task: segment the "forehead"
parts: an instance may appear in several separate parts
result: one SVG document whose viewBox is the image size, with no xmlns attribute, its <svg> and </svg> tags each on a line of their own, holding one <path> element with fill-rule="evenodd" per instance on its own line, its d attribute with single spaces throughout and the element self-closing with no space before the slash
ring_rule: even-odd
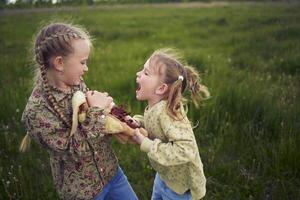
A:
<svg viewBox="0 0 300 200">
<path fill-rule="evenodd" d="M 145 62 L 144 67 L 145 69 L 149 69 L 149 59 Z"/>
<path fill-rule="evenodd" d="M 77 56 L 82 56 L 80 57 L 88 56 L 90 52 L 90 45 L 88 40 L 81 39 L 77 39 L 72 41 L 72 45 L 74 50 L 74 53 L 73 54 Z"/>
<path fill-rule="evenodd" d="M 163 74 L 165 67 L 165 66 L 162 61 L 161 63 L 160 60 L 156 57 L 150 57 L 145 64 L 144 68 L 145 67 L 146 67 L 153 72 L 160 75 Z"/>
</svg>

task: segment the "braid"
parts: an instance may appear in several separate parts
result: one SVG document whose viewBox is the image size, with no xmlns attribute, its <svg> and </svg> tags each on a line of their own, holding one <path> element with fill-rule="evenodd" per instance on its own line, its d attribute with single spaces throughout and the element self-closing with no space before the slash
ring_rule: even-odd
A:
<svg viewBox="0 0 300 200">
<path fill-rule="evenodd" d="M 59 107 L 58 104 L 53 95 L 50 91 L 50 90 L 47 78 L 46 77 L 46 70 L 44 66 L 45 65 L 41 65 L 41 76 L 43 83 L 43 87 L 46 94 L 47 99 L 50 104 L 55 111 L 58 115 L 59 118 L 69 127 L 71 127 L 71 123 L 69 122 L 67 118 Z"/>
<path fill-rule="evenodd" d="M 47 26 L 43 27 L 41 31 L 37 35 L 34 46 L 34 57 L 38 67 L 35 71 L 35 80 L 41 79 L 42 81 L 43 89 L 45 92 L 47 100 L 56 113 L 57 113 L 60 120 L 69 127 L 71 127 L 71 123 L 62 111 L 50 90 L 50 89 L 46 75 L 48 67 L 52 67 L 52 63 L 50 62 L 50 58 L 57 55 L 66 56 L 73 52 L 72 41 L 74 39 L 83 39 L 88 41 L 90 46 L 92 46 L 88 33 L 84 29 L 69 24 L 61 23 L 54 23 Z M 24 137 L 20 146 L 20 151 L 23 152 L 28 149 L 30 144 L 30 139 L 28 131 L 25 137 Z"/>
<path fill-rule="evenodd" d="M 70 43 L 70 40 L 73 39 L 77 38 L 84 39 L 81 36 L 73 32 L 70 31 L 72 30 L 67 30 L 67 31 L 63 33 L 59 33 L 51 34 L 51 35 L 46 37 L 41 41 L 39 45 L 50 44 L 53 42 L 55 42 L 55 40 L 60 42 L 61 43 Z"/>
<path fill-rule="evenodd" d="M 42 80 L 43 84 L 43 88 L 46 94 L 46 97 L 49 103 L 54 110 L 58 115 L 58 116 L 66 125 L 70 127 L 71 126 L 70 123 L 59 107 L 54 97 L 50 91 L 49 85 L 48 82 L 46 75 L 46 72 L 47 70 L 44 64 L 45 62 L 43 58 L 42 51 L 47 49 L 47 45 L 49 45 L 52 38 L 55 38 L 54 33 L 52 37 L 45 37 L 48 39 L 43 40 L 40 45 L 38 45 L 35 52 L 36 56 L 36 60 L 40 67 L 40 73 Z"/>
<path fill-rule="evenodd" d="M 89 39 L 88 35 L 77 27 L 72 27 L 66 24 L 54 24 L 47 27 L 40 32 L 40 36 L 37 38 L 35 46 L 35 57 L 36 61 L 39 66 L 40 70 L 40 74 L 43 84 L 43 88 L 46 94 L 47 99 L 49 103 L 54 110 L 58 115 L 58 116 L 67 126 L 71 127 L 71 124 L 68 119 L 62 111 L 50 90 L 50 89 L 46 75 L 47 67 L 51 67 L 51 63 L 49 63 L 49 58 L 54 55 L 59 54 L 66 56 L 73 51 L 71 43 L 73 39 Z"/>
</svg>

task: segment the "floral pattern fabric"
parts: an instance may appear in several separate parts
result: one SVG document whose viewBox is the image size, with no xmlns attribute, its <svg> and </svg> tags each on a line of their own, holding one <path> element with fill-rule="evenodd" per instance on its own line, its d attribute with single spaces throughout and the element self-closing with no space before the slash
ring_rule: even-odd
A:
<svg viewBox="0 0 300 200">
<path fill-rule="evenodd" d="M 200 199 L 205 195 L 206 189 L 206 179 L 203 170 L 203 165 L 201 161 L 197 145 L 191 124 L 185 115 L 182 120 L 175 120 L 167 114 L 167 102 L 163 100 L 159 102 L 150 108 L 146 107 L 143 120 L 140 116 L 134 118 L 141 122 L 143 122 L 149 134 L 149 138 L 156 138 L 153 140 L 146 138 L 143 141 L 141 145 L 141 150 L 147 153 L 151 165 L 159 174 L 161 178 L 166 184 L 170 188 L 178 194 L 183 194 L 190 189 L 192 195 L 192 199 Z"/>
<path fill-rule="evenodd" d="M 64 124 L 60 119 L 47 100 L 41 81 L 38 81 L 28 101 L 22 116 L 22 121 L 29 135 L 44 148 L 49 152 L 51 168 L 55 187 L 61 199 L 92 199 L 112 178 L 115 174 L 118 168 L 118 161 L 114 153 L 110 143 L 110 136 L 102 134 L 105 115 L 101 109 L 94 107 L 89 108 L 86 121 L 79 125 L 76 132 L 71 137 L 69 136 L 71 128 Z M 50 87 L 51 92 L 62 111 L 69 120 L 71 125 L 72 113 L 71 101 L 73 93 L 78 90 L 85 92 L 87 90 L 83 81 L 79 86 L 74 86 L 70 92 L 64 92 L 54 87 Z"/>
</svg>

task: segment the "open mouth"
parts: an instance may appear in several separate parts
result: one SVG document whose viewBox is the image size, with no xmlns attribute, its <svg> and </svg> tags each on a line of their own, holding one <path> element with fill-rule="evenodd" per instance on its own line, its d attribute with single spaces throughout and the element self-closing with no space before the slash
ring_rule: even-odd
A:
<svg viewBox="0 0 300 200">
<path fill-rule="evenodd" d="M 136 92 L 138 92 L 141 88 L 140 84 L 138 82 L 137 85 Z"/>
</svg>

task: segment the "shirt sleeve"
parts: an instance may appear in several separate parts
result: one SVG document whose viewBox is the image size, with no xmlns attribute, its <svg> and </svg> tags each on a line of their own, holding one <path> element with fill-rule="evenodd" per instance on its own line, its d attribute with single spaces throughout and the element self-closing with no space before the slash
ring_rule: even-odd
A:
<svg viewBox="0 0 300 200">
<path fill-rule="evenodd" d="M 197 149 L 195 140 L 191 125 L 187 119 L 181 120 L 174 120 L 169 116 L 165 113 L 160 115 L 159 119 L 160 125 L 162 129 L 164 134 L 168 140 L 165 142 L 159 139 L 151 140 L 147 138 L 144 139 L 141 145 L 141 150 L 147 153 L 148 157 L 152 160 L 158 163 L 163 166 L 171 166 L 183 164 L 195 159 Z"/>
<path fill-rule="evenodd" d="M 86 122 L 78 127 L 76 132 L 71 136 L 69 136 L 70 129 L 57 119 L 57 118 L 52 112 L 41 109 L 37 106 L 30 109 L 23 113 L 22 120 L 28 133 L 32 138 L 43 146 L 48 150 L 54 152 L 63 153 L 67 153 L 76 154 L 80 156 L 89 155 L 91 152 L 90 146 L 88 140 L 91 139 L 96 139 L 101 136 L 95 134 L 100 132 L 103 125 L 102 121 L 103 112 L 98 108 L 90 108 L 87 114 L 87 118 Z"/>
<path fill-rule="evenodd" d="M 89 107 L 87 111 L 87 113 L 85 121 L 82 123 L 80 124 L 79 122 L 79 127 L 77 128 L 77 132 L 78 136 L 83 136 L 82 140 L 83 139 L 87 139 L 95 137 L 99 135 L 103 135 L 104 134 L 99 134 L 103 131 L 104 127 L 105 116 L 103 110 L 105 110 L 98 107 Z M 80 90 L 85 93 L 89 90 L 88 89 L 84 81 L 82 80 L 80 84 Z M 78 128 L 81 128 L 83 132 L 83 134 L 79 134 L 78 131 L 79 131 Z"/>
<path fill-rule="evenodd" d="M 104 129 L 105 117 L 104 110 L 100 108 L 96 107 L 90 107 L 87 112 L 86 120 L 82 123 L 79 126 L 76 133 L 80 135 L 78 136 L 82 136 L 83 135 L 77 132 L 81 129 L 84 134 L 82 139 L 86 139 L 95 137 L 103 135 L 102 133 Z"/>
</svg>

